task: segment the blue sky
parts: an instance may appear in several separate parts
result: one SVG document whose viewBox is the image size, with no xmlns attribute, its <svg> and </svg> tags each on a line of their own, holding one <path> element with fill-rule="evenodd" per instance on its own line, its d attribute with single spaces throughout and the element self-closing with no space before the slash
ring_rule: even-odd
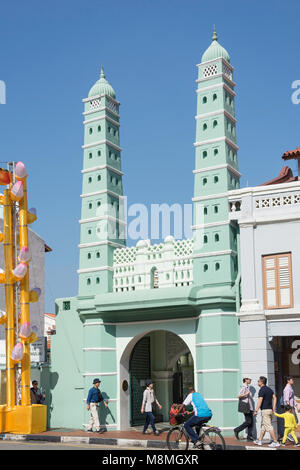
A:
<svg viewBox="0 0 300 470">
<path fill-rule="evenodd" d="M 124 192 L 128 197 L 128 203 L 190 203 L 193 191 L 193 182 L 196 99 L 196 65 L 211 41 L 212 28 L 215 23 L 220 42 L 228 51 L 235 69 L 237 132 L 240 171 L 243 175 L 242 185 L 255 185 L 277 176 L 283 164 L 280 157 L 284 151 L 299 146 L 300 105 L 291 104 L 292 82 L 300 79 L 299 60 L 299 1 L 262 0 L 249 2 L 237 0 L 207 2 L 202 0 L 144 0 L 84 1 L 72 0 L 41 2 L 37 0 L 2 2 L 0 20 L 0 80 L 6 81 L 7 103 L 0 106 L 1 137 L 0 142 L 1 160 L 23 160 L 29 169 L 29 205 L 37 207 L 39 219 L 33 227 L 54 250 L 46 256 L 46 311 L 54 312 L 54 298 L 77 294 L 77 282 L 79 229 L 83 132 L 82 117 L 82 100 L 98 77 L 101 63 L 121 103 L 121 142 Z"/>
</svg>

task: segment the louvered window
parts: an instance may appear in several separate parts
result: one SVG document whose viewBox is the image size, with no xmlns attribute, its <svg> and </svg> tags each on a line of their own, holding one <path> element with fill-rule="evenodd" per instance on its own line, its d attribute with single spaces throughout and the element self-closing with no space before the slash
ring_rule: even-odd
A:
<svg viewBox="0 0 300 470">
<path fill-rule="evenodd" d="M 293 307 L 292 270 L 291 261 L 291 254 L 289 253 L 282 254 L 263 256 L 263 274 L 264 296 L 265 309 L 288 308 Z"/>
</svg>

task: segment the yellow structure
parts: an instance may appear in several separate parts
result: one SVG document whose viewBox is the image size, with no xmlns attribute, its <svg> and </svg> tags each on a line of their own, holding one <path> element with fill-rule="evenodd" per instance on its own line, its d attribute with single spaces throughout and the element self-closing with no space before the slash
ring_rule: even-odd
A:
<svg viewBox="0 0 300 470">
<path fill-rule="evenodd" d="M 19 338 L 20 325 L 30 325 L 30 302 L 37 301 L 37 293 L 29 290 L 29 256 L 23 256 L 28 252 L 28 224 L 36 220 L 36 215 L 28 211 L 27 194 L 27 179 L 26 168 L 22 162 L 18 162 L 7 175 L 7 170 L 0 169 L 0 184 L 7 184 L 4 194 L 0 196 L 0 204 L 3 204 L 3 233 L 0 237 L 0 242 L 3 242 L 5 270 L 0 277 L 0 283 L 5 283 L 6 329 L 6 404 L 0 406 L 0 432 L 30 434 L 45 431 L 47 414 L 45 405 L 31 405 L 30 392 L 30 344 L 33 340 L 34 332 L 27 337 Z M 21 382 L 19 386 L 17 378 L 17 367 L 21 362 Z M 20 311 L 17 310 L 16 300 L 19 291 Z M 17 253 L 20 263 L 17 265 Z"/>
</svg>

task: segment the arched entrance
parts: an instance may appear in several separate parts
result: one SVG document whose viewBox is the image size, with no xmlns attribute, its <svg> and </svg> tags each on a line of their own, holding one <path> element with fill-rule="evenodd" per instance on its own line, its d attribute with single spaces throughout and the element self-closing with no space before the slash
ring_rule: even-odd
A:
<svg viewBox="0 0 300 470">
<path fill-rule="evenodd" d="M 120 405 L 123 406 L 122 413 L 124 417 L 124 407 L 128 406 L 129 424 L 133 426 L 141 425 L 144 421 L 144 417 L 140 412 L 143 394 L 145 387 L 146 380 L 150 378 L 153 380 L 156 395 L 163 408 L 161 411 L 156 408 L 156 421 L 168 421 L 169 409 L 173 402 L 181 402 L 186 394 L 188 387 L 194 384 L 194 367 L 192 355 L 186 343 L 176 334 L 169 331 L 161 330 L 154 330 L 143 335 L 139 335 L 129 343 L 121 359 L 120 368 L 128 370 L 128 378 L 129 386 L 127 396 L 121 390 L 121 396 Z"/>
</svg>

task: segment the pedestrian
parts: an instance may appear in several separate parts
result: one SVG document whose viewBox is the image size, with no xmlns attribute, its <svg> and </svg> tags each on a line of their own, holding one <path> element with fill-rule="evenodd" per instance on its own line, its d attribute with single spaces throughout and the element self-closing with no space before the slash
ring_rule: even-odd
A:
<svg viewBox="0 0 300 470">
<path fill-rule="evenodd" d="M 262 440 L 265 434 L 265 432 L 269 432 L 273 441 L 269 445 L 269 447 L 279 447 L 280 445 L 275 435 L 274 429 L 272 425 L 272 417 L 274 412 L 275 414 L 277 400 L 276 396 L 271 388 L 267 386 L 267 377 L 261 376 L 258 381 L 258 385 L 260 388 L 258 396 L 258 401 L 255 412 L 252 414 L 256 416 L 260 408 L 261 410 L 262 419 L 261 426 L 261 431 L 259 439 L 254 441 L 255 444 L 261 446 L 262 444 Z"/>
<path fill-rule="evenodd" d="M 38 387 L 38 382 L 35 380 L 32 381 L 32 386 L 30 390 L 31 405 L 32 404 L 44 404 L 45 402 L 45 394 L 41 392 L 41 391 Z"/>
<path fill-rule="evenodd" d="M 293 412 L 293 408 L 289 405 L 285 405 L 285 412 L 281 414 L 274 412 L 275 416 L 279 417 L 284 419 L 284 434 L 282 442 L 282 445 L 285 445 L 285 443 L 288 437 L 288 435 L 291 435 L 295 443 L 294 446 L 299 446 L 298 441 L 298 439 L 295 433 L 295 429 L 297 428 L 297 423 Z"/>
<path fill-rule="evenodd" d="M 156 403 L 160 410 L 162 407 L 158 401 L 155 395 L 153 384 L 152 380 L 148 380 L 146 383 L 146 388 L 143 394 L 143 398 L 141 410 L 141 414 L 146 413 L 146 418 L 144 427 L 143 434 L 146 434 L 149 425 L 150 423 L 155 435 L 160 435 L 156 428 L 154 422 L 154 404 Z"/>
<path fill-rule="evenodd" d="M 179 413 L 183 407 L 186 406 L 192 405 L 194 413 L 192 417 L 187 420 L 184 424 L 184 427 L 188 434 L 195 448 L 197 448 L 197 442 L 199 438 L 200 431 L 202 426 L 209 421 L 212 417 L 212 413 L 206 402 L 201 394 L 195 391 L 194 387 L 189 387 L 189 393 L 185 399 L 183 403 L 179 409 Z M 192 429 L 196 426 L 196 432 Z"/>
<path fill-rule="evenodd" d="M 234 433 L 237 440 L 239 440 L 239 433 L 247 428 L 247 441 L 255 441 L 252 435 L 253 427 L 253 416 L 254 406 L 252 397 L 250 389 L 251 379 L 249 378 L 243 378 L 243 384 L 238 396 L 239 402 L 238 411 L 244 414 L 244 422 L 239 426 L 234 429 Z"/>
<path fill-rule="evenodd" d="M 100 384 L 101 382 L 99 378 L 95 378 L 93 381 L 93 387 L 89 391 L 87 399 L 87 408 L 90 412 L 90 419 L 88 428 L 86 432 L 93 432 L 93 427 L 95 426 L 97 432 L 104 432 L 100 430 L 100 425 L 98 413 L 99 402 L 103 402 L 106 408 L 108 405 L 104 399 L 99 389 Z"/>
<path fill-rule="evenodd" d="M 283 391 L 283 404 L 284 406 L 288 405 L 292 408 L 292 412 L 295 418 L 296 423 L 298 424 L 297 409 L 297 403 L 295 399 L 295 393 L 293 387 L 294 381 L 292 377 L 288 376 L 287 378 L 286 376 L 286 385 Z"/>
</svg>

